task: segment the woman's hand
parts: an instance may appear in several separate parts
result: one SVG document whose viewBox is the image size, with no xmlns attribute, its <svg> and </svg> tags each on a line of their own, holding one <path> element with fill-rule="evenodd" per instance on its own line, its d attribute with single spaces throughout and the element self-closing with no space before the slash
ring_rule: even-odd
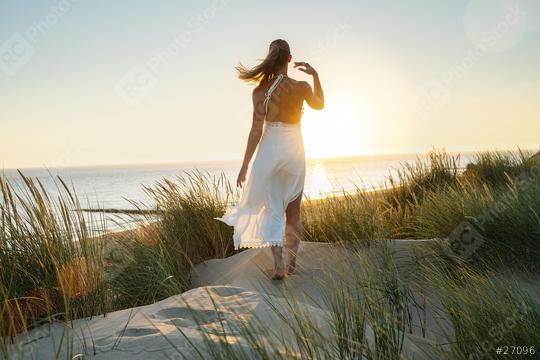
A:
<svg viewBox="0 0 540 360">
<path fill-rule="evenodd" d="M 297 69 L 303 72 L 304 72 L 309 75 L 316 75 L 317 73 L 317 72 L 309 63 L 305 62 L 294 62 L 294 68 L 299 68 Z"/>
<path fill-rule="evenodd" d="M 237 180 L 236 185 L 241 188 L 243 187 L 243 183 L 246 181 L 246 177 L 248 168 L 247 166 L 243 165 L 240 170 Z"/>
</svg>

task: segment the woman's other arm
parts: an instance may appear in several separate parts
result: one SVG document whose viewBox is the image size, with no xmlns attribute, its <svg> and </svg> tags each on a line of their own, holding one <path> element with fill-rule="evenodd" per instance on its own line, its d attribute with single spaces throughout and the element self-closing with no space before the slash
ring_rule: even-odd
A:
<svg viewBox="0 0 540 360">
<path fill-rule="evenodd" d="M 264 118 L 258 113 L 257 109 L 257 105 L 258 99 L 256 99 L 256 94 L 255 89 L 252 96 L 253 106 L 253 116 L 251 129 L 249 133 L 247 144 L 243 161 L 237 180 L 237 186 L 242 188 L 242 185 L 246 180 L 247 171 L 251 160 L 260 141 L 262 135 Z"/>
</svg>

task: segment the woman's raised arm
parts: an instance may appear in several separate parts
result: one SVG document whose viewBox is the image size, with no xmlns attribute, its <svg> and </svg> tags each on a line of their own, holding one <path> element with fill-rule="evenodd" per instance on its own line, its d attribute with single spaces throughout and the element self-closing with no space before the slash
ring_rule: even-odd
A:
<svg viewBox="0 0 540 360">
<path fill-rule="evenodd" d="M 305 99 L 309 106 L 315 109 L 319 110 L 324 108 L 324 95 L 318 74 L 316 70 L 308 63 L 304 62 L 295 62 L 294 67 L 303 72 L 313 76 L 314 89 L 312 90 L 311 86 L 306 82 L 301 82 L 301 84 L 304 88 L 305 94 Z"/>
</svg>

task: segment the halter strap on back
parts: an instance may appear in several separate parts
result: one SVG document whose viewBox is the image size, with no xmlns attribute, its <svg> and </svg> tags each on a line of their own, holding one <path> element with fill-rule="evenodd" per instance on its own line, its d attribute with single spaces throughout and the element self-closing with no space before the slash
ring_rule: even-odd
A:
<svg viewBox="0 0 540 360">
<path fill-rule="evenodd" d="M 272 94 L 284 77 L 284 75 L 283 74 L 279 74 L 265 94 L 264 106 L 265 110 L 264 119 L 266 122 L 266 118 L 268 110 L 268 104 L 272 95 Z"/>
</svg>

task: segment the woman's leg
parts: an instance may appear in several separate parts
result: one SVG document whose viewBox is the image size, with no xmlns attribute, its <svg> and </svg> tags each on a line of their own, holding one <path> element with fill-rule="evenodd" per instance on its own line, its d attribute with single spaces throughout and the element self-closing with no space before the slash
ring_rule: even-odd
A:
<svg viewBox="0 0 540 360">
<path fill-rule="evenodd" d="M 274 272 L 272 279 L 276 280 L 280 280 L 284 277 L 285 273 L 282 257 L 282 249 L 284 249 L 280 246 L 273 246 L 271 247 L 275 265 Z"/>
<path fill-rule="evenodd" d="M 288 252 L 288 261 L 287 274 L 293 274 L 296 272 L 296 265 L 297 255 L 300 243 L 301 225 L 302 227 L 300 208 L 302 197 L 301 193 L 297 198 L 288 205 L 286 211 L 286 224 L 285 235 L 286 245 Z"/>
</svg>

